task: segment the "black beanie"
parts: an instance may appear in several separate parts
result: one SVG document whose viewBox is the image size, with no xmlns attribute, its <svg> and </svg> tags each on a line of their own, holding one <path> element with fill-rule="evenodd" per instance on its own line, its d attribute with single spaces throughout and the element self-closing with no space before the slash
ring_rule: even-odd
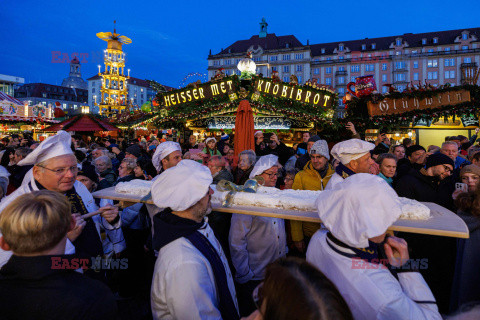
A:
<svg viewBox="0 0 480 320">
<path fill-rule="evenodd" d="M 434 154 L 433 154 L 428 157 L 426 163 L 426 167 L 427 169 L 434 166 L 445 164 L 450 165 L 451 165 L 453 169 L 455 167 L 454 162 L 451 158 L 446 155 L 439 152 Z"/>
<path fill-rule="evenodd" d="M 79 171 L 77 175 L 84 176 L 88 178 L 94 182 L 97 183 L 99 182 L 99 179 L 94 166 L 88 165 L 84 165 L 81 171 Z"/>
<path fill-rule="evenodd" d="M 138 144 L 134 144 L 126 148 L 126 153 L 127 152 L 138 158 L 141 156 L 141 149 L 139 145 Z"/>
<path fill-rule="evenodd" d="M 420 150 L 426 151 L 427 150 L 423 147 L 419 145 L 413 145 L 409 147 L 406 150 L 406 156 L 408 157 L 412 155 L 413 153 L 414 152 Z"/>
<path fill-rule="evenodd" d="M 310 137 L 308 141 L 309 142 L 316 142 L 322 139 L 317 135 L 314 135 Z"/>
</svg>

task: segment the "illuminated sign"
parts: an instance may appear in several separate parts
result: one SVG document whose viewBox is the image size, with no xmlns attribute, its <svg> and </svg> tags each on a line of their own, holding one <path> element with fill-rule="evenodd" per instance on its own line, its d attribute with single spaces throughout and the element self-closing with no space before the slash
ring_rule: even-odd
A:
<svg viewBox="0 0 480 320">
<path fill-rule="evenodd" d="M 333 95 L 330 91 L 321 91 L 313 90 L 303 87 L 287 84 L 289 83 L 272 82 L 271 80 L 263 79 L 257 79 L 254 85 L 254 89 L 258 92 L 275 96 L 281 98 L 283 98 L 315 106 L 319 106 L 328 108 L 333 106 L 334 102 Z"/>
<path fill-rule="evenodd" d="M 235 86 L 232 80 L 224 80 L 226 81 L 215 82 L 204 85 L 201 85 L 197 87 L 188 88 L 180 90 L 173 92 L 169 92 L 162 95 L 162 100 L 163 106 L 167 107 L 180 105 L 186 103 L 223 96 L 236 90 Z"/>
<path fill-rule="evenodd" d="M 413 97 L 411 98 L 403 98 L 395 99 L 387 98 L 377 103 L 369 102 L 367 106 L 369 115 L 372 116 L 387 115 L 398 114 L 417 110 L 438 108 L 444 106 L 455 105 L 471 101 L 470 95 L 470 91 L 466 90 L 460 90 L 454 91 L 441 92 L 432 97 L 426 97 L 421 99 Z"/>
</svg>

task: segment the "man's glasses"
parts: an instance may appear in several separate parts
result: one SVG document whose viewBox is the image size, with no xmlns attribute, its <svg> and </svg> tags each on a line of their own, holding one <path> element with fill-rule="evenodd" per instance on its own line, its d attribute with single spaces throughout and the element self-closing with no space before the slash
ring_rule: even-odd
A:
<svg viewBox="0 0 480 320">
<path fill-rule="evenodd" d="M 272 176 L 278 177 L 279 174 L 277 173 L 272 173 L 264 172 L 264 174 L 265 174 L 270 178 L 274 177 Z"/>
<path fill-rule="evenodd" d="M 56 175 L 61 176 L 65 175 L 68 171 L 72 172 L 72 174 L 77 174 L 78 172 L 78 168 L 79 167 L 75 166 L 64 168 L 53 169 L 45 168 L 47 167 L 37 165 L 37 166 L 55 173 Z"/>
<path fill-rule="evenodd" d="M 446 165 L 443 165 L 444 168 L 446 172 L 452 172 L 452 169 Z"/>
</svg>

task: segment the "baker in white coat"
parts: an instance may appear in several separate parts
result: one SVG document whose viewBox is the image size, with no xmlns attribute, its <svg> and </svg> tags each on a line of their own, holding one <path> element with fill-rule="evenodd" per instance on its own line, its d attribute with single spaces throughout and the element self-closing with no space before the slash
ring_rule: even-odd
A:
<svg viewBox="0 0 480 320">
<path fill-rule="evenodd" d="M 340 142 L 334 145 L 331 151 L 333 157 L 340 162 L 332 176 L 326 186 L 325 190 L 331 189 L 338 183 L 343 181 L 345 178 L 357 173 L 370 173 L 370 166 L 374 164 L 374 160 L 371 158 L 370 151 L 375 148 L 375 144 L 359 139 L 352 139 Z"/>
<path fill-rule="evenodd" d="M 209 224 L 206 216 L 211 210 L 210 199 L 213 192 L 210 186 L 213 180 L 209 168 L 191 160 L 182 160 L 176 166 L 164 171 L 152 185 L 152 199 L 156 206 L 167 208 L 155 215 L 153 220 L 155 232 L 153 243 L 154 249 L 158 250 L 151 290 L 151 306 L 154 319 L 186 319 L 190 320 L 201 319 L 239 319 L 238 308 L 233 278 L 225 255 Z"/>
<path fill-rule="evenodd" d="M 415 268 L 415 264 L 410 261 L 406 242 L 402 239 L 386 235 L 387 229 L 398 219 L 402 212 L 399 199 L 394 190 L 382 179 L 374 175 L 361 173 L 349 177 L 329 190 L 322 192 L 316 200 L 316 205 L 322 222 L 330 231 L 318 231 L 312 238 L 307 251 L 307 260 L 319 268 L 336 286 L 346 301 L 355 319 L 441 319 L 433 294 L 421 275 Z"/>
<path fill-rule="evenodd" d="M 0 204 L 0 213 L 12 201 L 22 194 L 43 189 L 62 193 L 67 197 L 72 207 L 72 212 L 75 216 L 77 227 L 67 234 L 66 254 L 76 253 L 86 258 L 90 258 L 105 254 L 112 250 L 121 251 L 118 246 L 123 247 L 123 235 L 121 231 L 118 208 L 108 205 L 99 209 L 96 205 L 92 196 L 85 186 L 75 179 L 78 171 L 77 162 L 71 147 L 71 137 L 66 131 L 59 131 L 56 135 L 48 138 L 26 157 L 20 161 L 18 165 L 34 165 L 31 180 L 2 200 Z M 0 267 L 11 257 L 11 252 L 7 252 L 0 249 Z M 101 214 L 85 220 L 80 217 L 83 215 L 100 209 Z M 100 235 L 100 230 L 105 230 L 107 238 L 111 240 L 105 248 Z"/>
<path fill-rule="evenodd" d="M 231 225 L 229 235 L 229 243 L 232 262 L 235 269 L 235 280 L 240 284 L 239 289 L 239 300 L 242 316 L 247 315 L 254 311 L 255 307 L 251 295 L 256 286 L 264 279 L 265 275 L 266 266 L 277 259 L 285 256 L 287 252 L 285 227 L 284 220 L 279 218 L 265 217 L 241 214 L 232 213 Z M 271 154 L 260 157 L 250 174 L 249 178 L 261 177 L 265 180 L 264 187 L 275 187 L 278 174 L 278 157 Z"/>
</svg>

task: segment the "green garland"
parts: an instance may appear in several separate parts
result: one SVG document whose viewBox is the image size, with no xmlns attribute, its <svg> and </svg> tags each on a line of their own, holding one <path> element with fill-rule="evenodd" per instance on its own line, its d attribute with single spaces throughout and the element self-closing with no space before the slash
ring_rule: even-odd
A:
<svg viewBox="0 0 480 320">
<path fill-rule="evenodd" d="M 232 100 L 230 96 L 226 95 L 201 101 L 194 101 L 160 109 L 160 118 L 156 124 L 166 125 L 168 123 L 185 122 L 189 120 L 210 117 L 230 113 L 235 113 L 238 107 L 238 102 L 243 99 L 247 99 L 250 103 L 257 113 L 262 113 L 270 115 L 284 116 L 322 124 L 323 125 L 332 125 L 333 112 L 337 105 L 338 97 L 336 93 L 332 93 L 323 89 L 319 89 L 308 86 L 296 86 L 323 94 L 329 93 L 334 105 L 330 108 L 325 108 L 303 103 L 286 98 L 278 97 L 258 92 L 255 92 L 253 85 L 257 79 L 263 79 L 255 76 L 250 80 L 241 80 L 235 75 L 223 78 L 222 81 L 227 80 L 232 80 L 235 88 L 245 88 L 246 97 L 240 97 L 240 89 L 236 93 L 236 99 Z M 159 92 L 156 97 L 157 101 L 162 101 L 164 93 Z M 168 92 L 168 94 L 173 94 L 186 90 L 182 89 Z M 214 83 L 215 81 L 206 83 Z"/>
<path fill-rule="evenodd" d="M 472 85 L 464 85 L 454 87 L 444 86 L 435 90 L 419 90 L 401 93 L 396 92 L 386 95 L 382 95 L 376 94 L 360 98 L 354 98 L 347 102 L 345 119 L 339 121 L 339 123 L 344 124 L 349 121 L 354 122 L 357 128 L 376 128 L 390 130 L 402 127 L 407 127 L 418 121 L 430 121 L 434 122 L 442 118 L 446 119 L 451 116 L 455 117 L 459 117 L 472 114 L 478 116 L 479 112 L 478 107 L 480 100 L 480 87 Z M 434 97 L 441 93 L 458 91 L 460 90 L 466 90 L 470 91 L 471 101 L 453 105 L 445 106 L 440 108 L 415 110 L 399 114 L 385 115 L 381 115 L 370 117 L 368 113 L 367 106 L 368 102 L 379 102 L 386 98 L 396 99 L 407 98 L 414 98 L 421 99 Z"/>
</svg>

